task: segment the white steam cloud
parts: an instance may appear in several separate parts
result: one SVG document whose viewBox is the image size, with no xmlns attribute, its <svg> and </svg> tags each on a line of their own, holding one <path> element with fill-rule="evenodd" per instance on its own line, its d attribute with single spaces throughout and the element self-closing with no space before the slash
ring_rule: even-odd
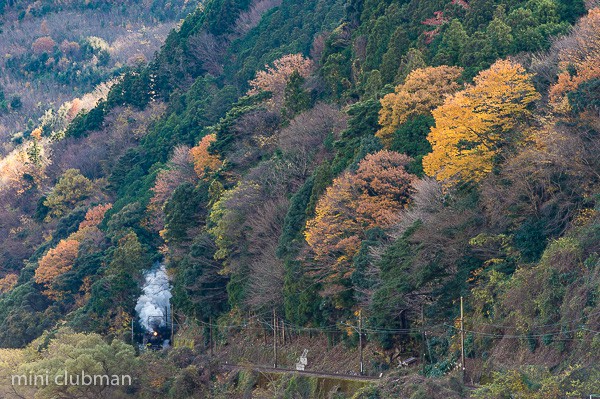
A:
<svg viewBox="0 0 600 399">
<path fill-rule="evenodd" d="M 144 274 L 145 281 L 143 287 L 143 292 L 137 302 L 135 309 L 138 315 L 140 324 L 148 331 L 152 331 L 155 327 L 164 327 L 168 316 L 171 294 L 169 281 L 164 264 L 156 264 L 153 268 Z"/>
</svg>

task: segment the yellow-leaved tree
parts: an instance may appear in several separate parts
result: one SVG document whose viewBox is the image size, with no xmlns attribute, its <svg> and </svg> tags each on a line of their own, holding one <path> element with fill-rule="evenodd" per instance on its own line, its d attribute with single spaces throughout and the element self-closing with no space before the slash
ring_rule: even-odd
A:
<svg viewBox="0 0 600 399">
<path fill-rule="evenodd" d="M 425 173 L 441 181 L 446 180 L 478 181 L 491 171 L 498 156 L 508 149 L 523 136 L 514 129 L 529 115 L 528 105 L 540 98 L 531 81 L 531 77 L 520 64 L 507 60 L 500 60 L 474 78 L 474 84 L 459 92 L 446 98 L 443 104 L 432 112 L 436 125 L 431 130 L 427 138 L 432 146 L 432 152 L 423 158 L 423 166 Z"/>
<path fill-rule="evenodd" d="M 45 221 L 49 221 L 53 218 L 57 218 L 62 216 L 75 207 L 82 201 L 91 197 L 95 191 L 95 186 L 93 182 L 81 174 L 78 169 L 67 169 L 45 199 L 44 205 L 50 209 Z"/>
<path fill-rule="evenodd" d="M 408 75 L 404 83 L 397 86 L 394 93 L 387 94 L 380 100 L 382 107 L 379 113 L 379 122 L 382 127 L 376 134 L 388 148 L 395 130 L 412 116 L 426 114 L 442 104 L 446 95 L 456 92 L 460 87 L 457 81 L 462 72 L 462 68 L 447 66 L 417 68 Z"/>
</svg>

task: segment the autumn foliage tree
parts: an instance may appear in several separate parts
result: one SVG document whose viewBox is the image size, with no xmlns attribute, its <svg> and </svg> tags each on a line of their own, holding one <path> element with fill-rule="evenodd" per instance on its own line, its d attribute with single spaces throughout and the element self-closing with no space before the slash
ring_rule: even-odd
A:
<svg viewBox="0 0 600 399">
<path fill-rule="evenodd" d="M 79 170 L 75 169 L 68 169 L 62 176 L 44 201 L 44 205 L 50 209 L 48 219 L 55 217 L 59 217 L 63 215 L 69 210 L 74 208 L 79 202 L 88 198 L 94 193 L 94 186 L 93 182 L 81 174 Z"/>
<path fill-rule="evenodd" d="M 17 148 L 5 156 L 0 159 L 0 190 L 12 189 L 18 192 L 23 192 L 30 186 L 24 182 L 23 179 L 24 174 L 29 172 L 31 168 L 28 164 L 29 158 L 27 152 L 21 148 Z"/>
<path fill-rule="evenodd" d="M 580 20 L 571 34 L 557 43 L 559 50 L 559 69 L 558 80 L 549 90 L 550 103 L 556 112 L 567 112 L 571 110 L 567 94 L 576 90 L 583 83 L 600 77 L 600 37 L 598 33 L 600 29 L 600 8 L 592 8 L 588 15 Z"/>
<path fill-rule="evenodd" d="M 17 283 L 18 279 L 18 275 L 13 273 L 9 274 L 8 274 L 2 278 L 0 278 L 0 294 L 2 294 L 10 291 Z"/>
<path fill-rule="evenodd" d="M 325 268 L 319 268 L 319 273 L 333 279 L 348 277 L 351 272 L 349 265 L 357 252 L 366 230 L 376 227 L 388 228 L 399 220 L 400 211 L 406 207 L 413 191 L 414 176 L 406 172 L 405 167 L 411 160 L 408 156 L 391 151 L 383 150 L 376 153 L 367 155 L 359 164 L 355 173 L 348 171 L 337 178 L 317 203 L 315 217 L 307 222 L 305 236 L 307 242 L 315 255 L 315 260 Z"/>
<path fill-rule="evenodd" d="M 352 177 L 350 173 L 344 173 L 343 175 L 335 179 L 332 185 L 328 187 L 325 193 L 318 202 L 315 217 L 307 222 L 305 234 L 305 238 L 315 255 L 316 261 L 331 266 L 333 270 L 323 270 L 325 275 L 349 272 L 341 268 L 347 269 L 349 263 L 358 250 L 360 243 L 360 225 L 356 219 L 356 198 L 352 183 Z"/>
<path fill-rule="evenodd" d="M 32 43 L 32 49 L 35 54 L 41 54 L 46 53 L 51 54 L 55 47 L 57 43 L 49 36 L 45 36 L 37 39 Z"/>
<path fill-rule="evenodd" d="M 164 220 L 163 207 L 178 186 L 184 183 L 193 183 L 197 180 L 192 157 L 192 152 L 188 146 L 179 146 L 175 148 L 166 168 L 161 170 L 157 175 L 154 187 L 150 190 L 154 193 L 148 206 L 149 220 L 150 225 L 158 232 L 164 228 Z"/>
<path fill-rule="evenodd" d="M 404 123 L 412 116 L 427 114 L 432 110 L 442 104 L 446 95 L 456 92 L 460 87 L 457 81 L 461 74 L 463 68 L 445 66 L 429 67 L 416 69 L 407 76 L 405 82 L 396 87 L 394 93 L 387 94 L 381 101 L 382 108 L 379 113 L 379 122 L 382 127 L 376 134 L 389 148 L 394 132 Z"/>
<path fill-rule="evenodd" d="M 53 288 L 53 284 L 56 279 L 71 269 L 78 255 L 79 246 L 79 242 L 75 240 L 63 240 L 54 248 L 49 250 L 40 260 L 37 268 L 35 272 L 35 282 L 46 287 L 44 294 L 50 298 L 55 299 L 59 299 L 62 293 Z"/>
<path fill-rule="evenodd" d="M 216 134 L 210 134 L 203 137 L 198 145 L 190 149 L 190 153 L 196 174 L 201 179 L 205 177 L 207 171 L 214 171 L 220 167 L 222 162 L 218 156 L 213 154 L 210 154 L 208 150 L 209 146 L 216 140 Z"/>
<path fill-rule="evenodd" d="M 80 253 L 95 252 L 102 250 L 102 243 L 105 239 L 105 235 L 97 226 L 102 222 L 107 211 L 112 208 L 112 204 L 102 204 L 93 207 L 88 210 L 83 221 L 79 225 L 79 229 L 68 237 L 68 240 L 77 240 L 80 244 Z"/>
<path fill-rule="evenodd" d="M 104 247 L 105 234 L 97 227 L 102 221 L 106 213 L 112 206 L 112 204 L 102 204 L 91 207 L 87 212 L 84 219 L 79 225 L 78 230 L 69 235 L 66 239 L 60 241 L 58 245 L 54 248 L 49 250 L 39 261 L 35 274 L 35 282 L 46 287 L 44 294 L 52 299 L 60 299 L 64 293 L 56 288 L 56 279 L 72 269 L 73 265 L 78 257 L 89 253 L 102 251 Z"/>
<path fill-rule="evenodd" d="M 85 220 L 80 223 L 79 228 L 80 230 L 85 228 L 98 226 L 102 221 L 107 211 L 112 208 L 112 204 L 102 204 L 93 207 L 88 210 L 85 216 Z"/>
<path fill-rule="evenodd" d="M 304 78 L 309 76 L 313 68 L 313 62 L 299 54 L 289 54 L 274 61 L 272 66 L 267 65 L 265 70 L 257 72 L 256 77 L 250 83 L 251 88 L 248 92 L 248 95 L 254 95 L 263 91 L 270 92 L 272 95 L 270 102 L 274 107 L 279 107 L 283 104 L 286 86 L 293 73 L 298 72 Z"/>
<path fill-rule="evenodd" d="M 412 185 L 414 177 L 406 172 L 404 168 L 411 159 L 407 156 L 391 151 L 384 150 L 368 155 L 359 163 L 357 171 L 353 174 L 355 185 L 358 189 L 358 199 L 356 211 L 359 216 L 359 220 L 363 226 L 370 228 L 378 226 L 383 227 L 389 227 L 398 221 L 400 211 L 406 206 L 413 191 Z"/>
<path fill-rule="evenodd" d="M 477 181 L 491 171 L 499 155 L 522 137 L 514 129 L 528 114 L 528 105 L 540 98 L 531 81 L 531 77 L 521 65 L 507 60 L 500 60 L 474 78 L 474 84 L 447 98 L 442 105 L 433 111 L 436 125 L 432 129 L 427 138 L 434 150 L 423 159 L 424 172 L 441 180 L 449 180 Z"/>
</svg>

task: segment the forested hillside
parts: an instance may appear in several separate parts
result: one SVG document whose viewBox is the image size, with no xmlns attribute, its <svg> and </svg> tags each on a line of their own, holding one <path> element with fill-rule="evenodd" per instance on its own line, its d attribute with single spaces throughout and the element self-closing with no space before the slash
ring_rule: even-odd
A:
<svg viewBox="0 0 600 399">
<path fill-rule="evenodd" d="M 0 369 L 52 370 L 67 350 L 89 352 L 74 369 L 93 361 L 138 375 L 134 389 L 103 392 L 108 397 L 247 397 L 261 383 L 245 374 L 215 378 L 220 357 L 258 336 L 269 351 L 268 338 L 281 329 L 284 353 L 287 337 L 302 337 L 355 351 L 360 342 L 369 348 L 366 374 L 392 376 L 357 392 L 355 398 L 581 398 L 600 391 L 597 349 L 600 344 L 600 113 L 600 3 L 577 0 L 211 0 L 187 16 L 150 61 L 125 70 L 89 111 L 78 112 L 62 124 L 33 124 L 28 135 L 0 160 L 0 346 L 15 349 Z M 133 356 L 137 349 L 130 329 L 141 329 L 135 309 L 145 274 L 155 262 L 164 263 L 171 279 L 173 314 L 196 346 Z M 293 379 L 269 383 L 263 397 L 313 397 L 307 385 Z M 460 298 L 464 298 L 465 381 L 473 390 L 461 384 Z M 398 361 L 410 356 L 419 359 L 419 366 L 397 372 Z M 52 398 L 62 387 L 38 391 Z M 213 347 L 226 348 L 211 358 Z"/>
<path fill-rule="evenodd" d="M 170 30 L 197 5 L 198 1 L 131 0 L 118 2 L 103 0 L 79 1 L 31 0 L 25 1 L 1 0 L 0 5 L 0 112 L 0 153 L 4 154 L 28 138 L 32 130 L 40 123 L 47 130 L 61 130 L 79 111 L 92 109 L 98 97 L 105 96 L 113 80 L 127 68 L 145 64 L 161 46 Z"/>
</svg>

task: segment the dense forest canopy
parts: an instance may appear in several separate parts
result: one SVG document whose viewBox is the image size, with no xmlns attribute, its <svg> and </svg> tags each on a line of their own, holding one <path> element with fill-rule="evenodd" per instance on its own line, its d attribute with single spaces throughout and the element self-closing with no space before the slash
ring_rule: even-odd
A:
<svg viewBox="0 0 600 399">
<path fill-rule="evenodd" d="M 383 383 L 356 395 L 361 398 L 410 397 L 469 397 L 446 379 L 460 367 L 459 298 L 465 298 L 466 326 L 465 350 L 468 381 L 479 386 L 473 398 L 575 398 L 600 390 L 595 351 L 599 343 L 600 161 L 600 4 L 578 0 L 211 0 L 196 8 L 170 33 L 161 49 L 146 63 L 132 64 L 87 108 L 64 119 L 41 118 L 0 160 L 0 346 L 8 348 L 47 348 L 34 355 L 16 351 L 33 370 L 62 355 L 61 346 L 73 341 L 74 352 L 88 346 L 98 361 L 132 351 L 130 333 L 143 276 L 155 261 L 163 261 L 172 280 L 172 307 L 180 319 L 203 330 L 203 354 L 216 329 L 222 343 L 254 323 L 266 334 L 277 319 L 285 331 L 309 331 L 352 349 L 359 341 L 354 326 L 360 316 L 365 340 L 380 356 L 367 367 L 372 372 L 394 368 L 400 355 L 410 353 L 421 359 L 423 380 L 416 376 L 400 387 Z M 114 397 L 199 397 L 227 395 L 210 384 L 213 363 L 188 363 L 174 356 L 151 360 L 174 373 L 151 382 L 154 392 L 141 385 Z M 41 38 L 34 41 L 33 54 L 72 51 Z M 17 109 L 0 90 L 0 111 Z M 113 367 L 140 369 L 135 358 Z M 0 11 L 17 5 L 0 2 Z"/>
</svg>

